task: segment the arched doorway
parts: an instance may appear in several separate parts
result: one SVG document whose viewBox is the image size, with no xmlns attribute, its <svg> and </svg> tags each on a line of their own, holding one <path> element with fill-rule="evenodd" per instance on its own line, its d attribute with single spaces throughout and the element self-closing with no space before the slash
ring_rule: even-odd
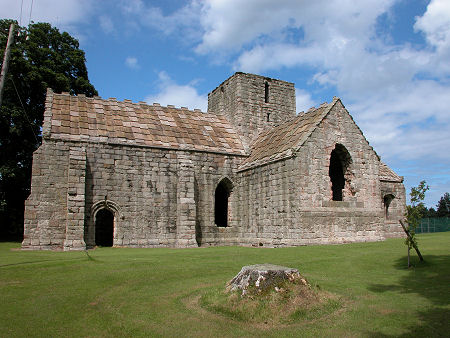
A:
<svg viewBox="0 0 450 338">
<path fill-rule="evenodd" d="M 95 245 L 98 246 L 110 247 L 113 246 L 114 222 L 114 214 L 109 210 L 105 208 L 101 208 L 96 214 L 95 219 Z"/>
<path fill-rule="evenodd" d="M 232 182 L 227 178 L 223 178 L 219 183 L 216 188 L 215 193 L 215 224 L 219 227 L 228 227 L 229 209 L 229 200 L 232 190 Z"/>
<path fill-rule="evenodd" d="M 336 144 L 335 148 L 331 153 L 329 171 L 329 175 L 331 183 L 332 195 L 332 201 L 343 201 L 343 190 L 345 186 L 345 175 L 348 168 L 351 162 L 351 157 L 347 150 L 344 146 L 340 144 Z"/>
</svg>

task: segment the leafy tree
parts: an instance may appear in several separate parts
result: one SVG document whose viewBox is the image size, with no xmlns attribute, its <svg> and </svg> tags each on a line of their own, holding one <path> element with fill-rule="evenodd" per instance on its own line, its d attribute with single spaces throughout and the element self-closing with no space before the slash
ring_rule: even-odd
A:
<svg viewBox="0 0 450 338">
<path fill-rule="evenodd" d="M 16 25 L 14 41 L 12 45 L 8 72 L 5 83 L 2 106 L 0 108 L 0 238 L 19 240 L 23 233 L 23 221 L 24 201 L 30 193 L 32 154 L 41 143 L 41 129 L 45 104 L 46 89 L 49 87 L 58 92 L 66 91 L 72 94 L 85 94 L 89 96 L 98 95 L 94 86 L 89 82 L 84 51 L 79 49 L 79 42 L 66 32 L 60 33 L 58 29 L 47 23 L 33 23 L 27 28 Z M 3 56 L 7 41 L 9 29 L 12 20 L 0 20 L 0 55 Z"/>
<path fill-rule="evenodd" d="M 440 199 L 436 207 L 437 209 L 437 217 L 450 217 L 450 195 L 447 191 Z"/>
<path fill-rule="evenodd" d="M 424 217 L 432 218 L 437 217 L 437 212 L 433 207 L 429 207 L 427 212 L 425 216 L 424 214 Z"/>
<path fill-rule="evenodd" d="M 412 187 L 410 194 L 411 205 L 407 205 L 406 217 L 406 221 L 408 225 L 406 229 L 409 234 L 406 239 L 405 243 L 408 247 L 408 268 L 410 265 L 410 250 L 414 247 L 422 261 L 422 258 L 418 249 L 418 245 L 417 240 L 415 236 L 415 232 L 417 227 L 420 223 L 420 221 L 424 214 L 427 210 L 423 202 L 426 192 L 429 188 L 425 181 L 421 181 L 417 187 Z"/>
</svg>

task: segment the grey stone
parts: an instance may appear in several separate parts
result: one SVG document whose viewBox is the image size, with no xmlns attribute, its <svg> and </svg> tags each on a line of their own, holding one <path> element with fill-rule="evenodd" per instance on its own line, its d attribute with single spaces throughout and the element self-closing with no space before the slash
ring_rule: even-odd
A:
<svg viewBox="0 0 450 338">
<path fill-rule="evenodd" d="M 293 283 L 297 282 L 308 286 L 306 279 L 302 277 L 297 269 L 271 264 L 255 264 L 257 265 L 244 266 L 241 270 L 232 280 L 227 283 L 227 291 L 231 292 L 233 291 L 240 290 L 242 295 L 247 294 L 251 288 L 256 293 L 273 289 L 277 291 L 282 287 L 284 283 L 289 282 Z"/>
</svg>

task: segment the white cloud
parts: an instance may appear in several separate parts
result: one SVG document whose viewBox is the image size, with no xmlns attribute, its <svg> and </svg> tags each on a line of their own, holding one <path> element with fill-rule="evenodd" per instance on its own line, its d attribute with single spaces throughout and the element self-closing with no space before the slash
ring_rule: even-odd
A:
<svg viewBox="0 0 450 338">
<path fill-rule="evenodd" d="M 0 7 L 2 10 L 2 17 L 21 20 L 21 26 L 27 26 L 31 15 L 31 21 L 38 22 L 48 22 L 64 29 L 78 22 L 87 21 L 88 17 L 87 13 L 90 13 L 95 4 L 95 0 L 66 0 L 62 1 L 46 0 L 33 1 L 31 0 L 24 0 L 22 10 L 22 19 L 20 17 L 22 1 L 0 0 Z"/>
<path fill-rule="evenodd" d="M 158 30 L 165 34 L 182 33 L 183 39 L 191 40 L 196 38 L 198 34 L 199 13 L 201 8 L 200 0 L 191 0 L 188 4 L 169 14 L 164 14 L 161 8 L 152 6 L 141 0 L 120 0 L 120 6 L 128 19 L 128 23 L 132 26 L 138 27 L 143 26 Z"/>
<path fill-rule="evenodd" d="M 191 109 L 200 109 L 203 111 L 207 111 L 207 96 L 199 94 L 193 84 L 180 85 L 175 83 L 168 75 L 165 71 L 159 72 L 159 84 L 160 92 L 154 95 L 150 95 L 144 99 L 150 104 L 155 103 L 159 103 L 162 105 L 173 105 L 179 107 L 187 107 Z"/>
<path fill-rule="evenodd" d="M 234 66 L 234 69 L 246 72 L 258 73 L 270 69 L 278 69 L 284 67 L 292 67 L 304 64 L 311 64 L 317 60 L 314 46 L 307 48 L 292 44 L 282 43 L 269 43 L 271 44 L 260 45 L 256 46 L 250 50 L 242 52 Z"/>
<path fill-rule="evenodd" d="M 448 47 L 450 40 L 450 2 L 447 0 L 432 0 L 428 6 L 426 11 L 422 17 L 418 17 L 414 27 L 416 30 L 420 30 L 424 32 L 429 43 L 439 48 L 444 47 Z"/>
<path fill-rule="evenodd" d="M 201 22 L 204 32 L 201 44 L 196 48 L 200 53 L 215 52 L 222 50 L 236 50 L 248 43 L 264 37 L 269 38 L 276 37 L 278 41 L 281 35 L 286 34 L 286 30 L 303 28 L 306 43 L 315 40 L 323 40 L 333 34 L 334 39 L 330 42 L 340 48 L 354 40 L 370 37 L 373 28 L 369 25 L 395 1 L 393 0 L 372 0 L 357 2 L 348 0 L 340 1 L 319 0 L 313 1 L 283 0 L 276 1 L 266 0 L 248 0 L 244 1 L 236 0 L 220 1 L 210 0 L 203 3 Z"/>
<path fill-rule="evenodd" d="M 295 88 L 296 98 L 296 109 L 297 113 L 304 112 L 305 112 L 310 108 L 314 106 L 314 102 L 311 97 L 310 93 L 302 89 Z"/>
<path fill-rule="evenodd" d="M 197 51 L 204 53 L 220 49 L 229 50 L 239 48 L 245 43 L 254 39 L 263 34 L 266 34 L 278 29 L 282 29 L 291 16 L 289 12 L 292 6 L 286 6 L 293 1 L 247 0 L 245 1 L 233 0 L 227 1 L 205 1 L 202 11 L 201 23 L 205 31 L 202 39 L 202 43 L 197 47 Z"/>
<path fill-rule="evenodd" d="M 450 102 L 450 88 L 431 81 L 419 81 L 398 91 L 396 95 L 381 94 L 353 103 L 348 107 L 358 121 L 370 141 L 380 153 L 391 159 L 414 160 L 433 157 L 441 162 L 448 161 L 448 149 L 450 149 L 450 116 L 449 112 Z"/>
<path fill-rule="evenodd" d="M 428 6 L 426 11 L 423 16 L 416 17 L 416 22 L 413 28 L 418 32 L 422 32 L 430 46 L 434 48 L 433 52 L 429 54 L 429 61 L 426 65 L 431 66 L 425 70 L 434 76 L 441 77 L 450 75 L 450 64 L 448 61 L 450 58 L 450 2 L 446 0 L 432 0 Z"/>
<path fill-rule="evenodd" d="M 130 56 L 126 58 L 125 63 L 126 66 L 131 69 L 139 69 L 140 67 L 138 63 L 138 61 L 136 57 L 132 57 Z"/>
<path fill-rule="evenodd" d="M 109 16 L 103 15 L 99 17 L 100 25 L 100 26 L 102 29 L 106 34 L 110 34 L 114 32 L 114 25 L 112 20 Z"/>
</svg>

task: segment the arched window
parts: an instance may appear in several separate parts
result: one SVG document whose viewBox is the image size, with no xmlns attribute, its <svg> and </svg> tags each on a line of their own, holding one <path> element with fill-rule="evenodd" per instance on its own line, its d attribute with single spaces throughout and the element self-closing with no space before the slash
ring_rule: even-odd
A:
<svg viewBox="0 0 450 338">
<path fill-rule="evenodd" d="M 389 219 L 389 207 L 393 199 L 395 198 L 394 195 L 390 194 L 388 194 L 384 196 L 383 201 L 385 213 L 385 218 L 388 219 Z"/>
<path fill-rule="evenodd" d="M 344 146 L 340 144 L 336 144 L 335 149 L 331 153 L 329 169 L 329 175 L 332 187 L 332 201 L 343 201 L 343 191 L 346 181 L 345 176 L 348 168 L 351 162 L 352 162 L 351 157 L 347 150 Z"/>
<path fill-rule="evenodd" d="M 220 181 L 215 190 L 215 224 L 219 227 L 228 227 L 229 211 L 229 200 L 232 190 L 232 182 L 227 178 L 225 178 Z"/>
<path fill-rule="evenodd" d="M 113 246 L 114 221 L 114 214 L 109 210 L 105 208 L 101 208 L 96 214 L 95 219 L 95 245 L 100 246 L 109 247 Z"/>
</svg>

